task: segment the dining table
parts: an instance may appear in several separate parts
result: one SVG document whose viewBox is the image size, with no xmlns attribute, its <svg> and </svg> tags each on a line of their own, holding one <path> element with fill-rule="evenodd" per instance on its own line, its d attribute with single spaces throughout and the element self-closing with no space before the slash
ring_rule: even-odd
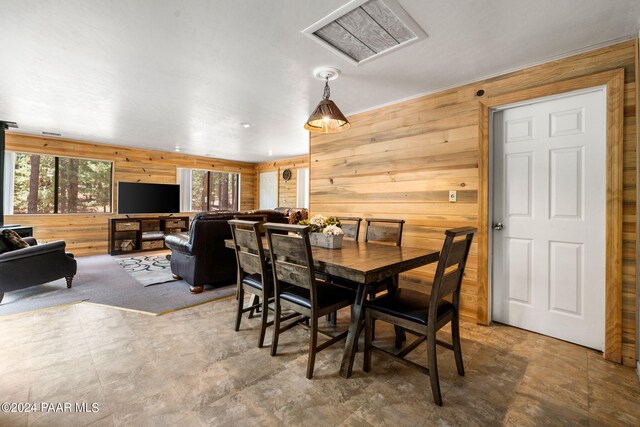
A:
<svg viewBox="0 0 640 427">
<path fill-rule="evenodd" d="M 379 243 L 365 242 L 358 242 L 344 239 L 341 248 L 332 249 L 312 246 L 313 264 L 316 272 L 326 276 L 345 280 L 352 284 L 356 291 L 346 342 L 340 369 L 340 375 L 345 378 L 349 378 L 352 374 L 357 348 L 358 337 L 364 317 L 364 305 L 368 291 L 369 285 L 391 278 L 389 282 L 388 291 L 393 293 L 397 287 L 397 278 L 399 273 L 414 269 L 437 261 L 439 256 L 439 249 L 430 249 L 401 246 L 393 246 Z M 229 239 L 224 241 L 227 248 L 234 249 L 233 240 Z M 268 253 L 268 244 L 267 239 L 263 237 L 263 243 L 266 253 Z"/>
</svg>

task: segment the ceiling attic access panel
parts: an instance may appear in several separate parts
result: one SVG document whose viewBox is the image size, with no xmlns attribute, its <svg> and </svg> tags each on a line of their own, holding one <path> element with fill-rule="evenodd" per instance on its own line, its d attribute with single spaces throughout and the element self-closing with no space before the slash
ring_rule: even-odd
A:
<svg viewBox="0 0 640 427">
<path fill-rule="evenodd" d="M 428 37 L 422 29 L 395 0 L 353 0 L 301 32 L 326 48 L 355 65 L 359 65 Z"/>
</svg>

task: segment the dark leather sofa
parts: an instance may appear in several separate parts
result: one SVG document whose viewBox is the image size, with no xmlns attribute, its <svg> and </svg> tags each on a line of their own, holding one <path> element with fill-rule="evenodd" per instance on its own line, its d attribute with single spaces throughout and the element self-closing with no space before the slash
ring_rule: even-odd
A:
<svg viewBox="0 0 640 427">
<path fill-rule="evenodd" d="M 225 239 L 232 239 L 231 230 L 228 221 L 238 216 L 246 219 L 248 215 L 257 217 L 265 216 L 268 222 L 288 223 L 289 219 L 288 212 L 280 212 L 273 210 L 258 210 L 246 212 L 225 211 L 203 212 L 199 213 L 193 218 L 188 235 L 169 235 L 165 237 L 166 246 L 172 251 L 170 263 L 173 275 L 183 279 L 189 284 L 191 293 L 201 293 L 206 285 L 220 286 L 235 283 L 237 276 L 237 264 L 234 252 L 225 247 Z"/>
<path fill-rule="evenodd" d="M 77 264 L 72 254 L 65 252 L 66 245 L 64 241 L 57 241 L 38 245 L 36 239 L 29 237 L 23 239 L 31 246 L 30 247 L 11 251 L 0 254 L 0 303 L 5 293 L 46 283 L 65 277 L 66 278 L 67 288 L 71 288 L 73 279 L 77 270 Z"/>
</svg>

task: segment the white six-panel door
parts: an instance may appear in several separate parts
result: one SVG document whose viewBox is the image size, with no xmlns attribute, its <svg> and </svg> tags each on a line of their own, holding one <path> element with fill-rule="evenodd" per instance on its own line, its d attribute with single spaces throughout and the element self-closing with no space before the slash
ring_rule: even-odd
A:
<svg viewBox="0 0 640 427">
<path fill-rule="evenodd" d="M 278 172 L 262 172 L 259 176 L 259 209 L 272 209 L 278 206 Z"/>
<path fill-rule="evenodd" d="M 492 316 L 493 320 L 601 350 L 604 344 L 605 306 L 606 100 L 604 88 L 593 91 L 506 109 L 494 113 L 493 130 L 494 165 L 493 182 L 493 221 Z"/>
</svg>

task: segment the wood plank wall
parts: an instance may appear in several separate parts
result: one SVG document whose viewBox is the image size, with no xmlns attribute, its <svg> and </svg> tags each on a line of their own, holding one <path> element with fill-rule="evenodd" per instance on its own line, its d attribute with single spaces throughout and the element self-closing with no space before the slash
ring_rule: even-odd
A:
<svg viewBox="0 0 640 427">
<path fill-rule="evenodd" d="M 262 172 L 269 172 L 276 171 L 278 175 L 278 206 L 285 207 L 299 207 L 297 204 L 297 169 L 302 168 L 307 168 L 309 165 L 309 156 L 298 157 L 285 159 L 269 162 L 265 162 L 257 164 L 256 169 L 256 177 Z M 285 181 L 282 176 L 282 172 L 286 169 L 290 169 L 292 173 L 290 181 Z M 256 191 L 255 198 L 256 208 L 258 208 L 259 200 L 259 179 L 256 178 Z"/>
<path fill-rule="evenodd" d="M 234 172 L 241 173 L 241 185 L 240 192 L 241 210 L 252 210 L 255 204 L 255 164 L 229 161 L 167 152 L 155 151 L 53 138 L 49 138 L 11 133 L 6 134 L 6 149 L 10 151 L 53 155 L 113 161 L 114 179 L 114 212 L 116 203 L 115 184 L 119 181 L 161 183 L 176 183 L 176 171 L 178 167 Z M 36 238 L 43 241 L 66 240 L 68 250 L 79 256 L 95 254 L 106 254 L 108 245 L 108 220 L 119 215 L 109 214 L 56 214 L 52 215 L 6 215 L 5 224 L 16 223 L 34 226 L 34 233 Z"/>
<path fill-rule="evenodd" d="M 623 364 L 635 367 L 636 324 L 636 220 L 637 144 L 636 107 L 637 103 L 636 62 L 637 39 L 565 58 L 501 76 L 451 89 L 351 116 L 352 129 L 336 134 L 312 134 L 310 141 L 310 214 L 398 218 L 407 220 L 403 245 L 422 247 L 441 247 L 444 229 L 459 226 L 478 226 L 478 135 L 479 99 L 618 68 L 625 69 L 624 132 L 623 282 L 622 323 Z M 477 298 L 477 245 L 474 243 L 463 283 L 461 309 L 462 316 L 471 320 L 476 320 Z M 423 284 L 433 277 L 433 267 L 419 269 L 403 276 L 406 281 Z M 448 203 L 448 190 L 457 190 L 458 203 Z"/>
</svg>

